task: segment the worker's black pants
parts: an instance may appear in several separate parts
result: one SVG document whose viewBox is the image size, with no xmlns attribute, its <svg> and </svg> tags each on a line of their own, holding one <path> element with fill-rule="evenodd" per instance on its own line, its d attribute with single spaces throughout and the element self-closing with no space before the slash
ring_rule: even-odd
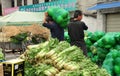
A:
<svg viewBox="0 0 120 76">
<path fill-rule="evenodd" d="M 74 46 L 80 47 L 81 50 L 83 50 L 83 53 L 86 57 L 87 55 L 87 48 L 85 43 L 84 40 L 80 40 L 82 41 L 71 41 L 71 45 L 76 45 Z"/>
</svg>

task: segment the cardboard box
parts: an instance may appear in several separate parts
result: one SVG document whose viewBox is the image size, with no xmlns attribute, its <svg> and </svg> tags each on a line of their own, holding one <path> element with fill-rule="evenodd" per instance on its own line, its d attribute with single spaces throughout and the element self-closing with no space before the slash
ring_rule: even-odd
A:
<svg viewBox="0 0 120 76">
<path fill-rule="evenodd" d="M 3 66 L 0 62 L 0 76 L 3 76 Z"/>
<path fill-rule="evenodd" d="M 3 66 L 4 76 L 24 76 L 24 60 L 20 59 L 14 59 L 10 60 L 3 62 Z"/>
</svg>

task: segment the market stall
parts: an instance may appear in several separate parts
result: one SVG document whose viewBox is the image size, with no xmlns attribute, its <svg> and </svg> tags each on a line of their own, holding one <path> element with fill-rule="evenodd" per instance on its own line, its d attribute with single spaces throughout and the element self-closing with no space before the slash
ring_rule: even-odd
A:
<svg viewBox="0 0 120 76">
<path fill-rule="evenodd" d="M 43 31 L 41 31 L 41 25 L 42 25 L 43 19 L 44 18 L 44 13 L 43 12 L 24 12 L 24 11 L 21 12 L 21 11 L 17 11 L 7 15 L 6 15 L 0 18 L 0 43 L 1 45 L 0 46 L 2 49 L 4 49 L 4 50 L 6 49 L 6 50 L 9 50 L 10 49 L 11 50 L 11 49 L 20 49 L 20 48 L 23 48 L 22 44 L 24 44 L 23 41 L 20 42 L 16 44 L 15 43 L 11 43 L 11 38 L 13 38 L 13 36 L 15 36 L 18 35 L 18 37 L 21 37 L 22 38 L 24 36 L 25 36 L 26 39 L 27 36 L 25 36 L 25 34 L 28 35 L 28 32 L 31 33 L 35 35 L 37 34 L 37 35 L 43 33 Z M 22 37 L 20 36 L 19 35 L 24 35 Z M 45 35 L 47 34 L 44 31 Z M 40 26 L 37 26 L 37 25 L 40 25 Z M 21 34 L 21 33 L 24 33 L 24 34 Z M 35 31 L 36 29 L 37 31 Z M 40 32 L 39 32 L 40 29 Z M 25 39 L 22 39 L 25 40 Z M 42 32 L 40 33 L 40 32 Z M 13 41 L 13 39 L 12 40 Z M 32 26 L 33 25 L 33 26 Z M 47 33 L 48 34 L 48 33 Z M 19 35 L 18 34 L 19 34 Z M 41 36 L 41 35 L 40 35 Z M 20 39 L 20 38 L 19 38 Z M 47 39 L 47 38 L 46 39 Z M 15 40 L 14 41 L 15 41 Z"/>
<path fill-rule="evenodd" d="M 41 42 L 43 40 L 48 40 L 50 36 L 50 31 L 46 28 L 42 26 L 35 24 L 34 25 L 28 26 L 4 26 L 2 27 L 2 31 L 0 37 L 0 42 L 1 46 L 0 47 L 4 49 L 5 50 L 16 50 L 25 49 L 27 45 L 32 44 L 32 43 L 35 44 Z"/>
</svg>

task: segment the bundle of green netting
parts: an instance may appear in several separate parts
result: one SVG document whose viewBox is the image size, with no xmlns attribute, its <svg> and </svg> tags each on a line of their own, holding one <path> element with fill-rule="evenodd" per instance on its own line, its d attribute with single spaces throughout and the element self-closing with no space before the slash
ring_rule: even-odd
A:
<svg viewBox="0 0 120 76">
<path fill-rule="evenodd" d="M 69 42 L 70 43 L 71 42 L 70 38 L 68 34 L 68 31 L 65 31 L 64 33 L 64 37 L 65 41 Z"/>
<path fill-rule="evenodd" d="M 98 42 L 101 40 L 101 38 L 105 36 L 106 33 L 102 31 L 96 31 L 92 33 L 93 32 L 85 31 L 85 38 L 84 39 L 85 39 L 85 42 L 87 47 L 87 50 L 88 50 L 88 57 L 90 57 L 93 62 L 97 63 L 97 64 L 102 64 L 102 63 L 107 53 L 109 52 L 106 49 L 98 46 L 97 46 L 98 45 L 100 44 Z M 103 46 L 105 46 L 104 43 Z M 96 45 L 96 46 L 95 46 Z"/>
<path fill-rule="evenodd" d="M 68 11 L 62 8 L 58 7 L 52 7 L 47 10 L 47 11 L 49 15 L 53 18 L 53 20 L 57 22 L 61 27 L 66 28 L 70 18 L 69 13 Z"/>
<path fill-rule="evenodd" d="M 107 54 L 102 66 L 104 68 L 112 75 L 110 76 L 120 76 L 120 51 L 119 51 L 115 49 L 111 49 L 109 53 Z"/>
<path fill-rule="evenodd" d="M 85 35 L 85 40 L 87 47 L 87 48 L 89 52 L 88 51 L 88 56 L 91 58 L 93 62 L 101 63 L 102 65 L 102 61 L 103 62 L 105 58 L 107 53 L 109 53 L 110 49 L 116 47 L 116 45 L 120 45 L 119 41 L 120 43 L 120 32 L 112 32 L 106 33 L 101 31 L 97 31 L 93 33 L 92 32 L 88 32 L 88 30 Z"/>
<path fill-rule="evenodd" d="M 24 53 L 19 57 L 25 60 L 25 76 L 110 76 L 105 69 L 99 67 L 88 58 L 84 56 L 82 51 L 78 47 L 74 46 L 72 46 L 66 41 L 62 41 L 60 42 L 56 39 L 49 39 L 51 40 L 35 45 L 29 45 Z"/>
<path fill-rule="evenodd" d="M 104 34 L 103 35 L 101 31 L 101 34 L 97 34 L 102 37 L 100 38 L 96 38 L 99 36 L 92 35 L 95 33 L 87 32 L 86 31 L 86 36 L 85 40 L 87 45 L 87 47 L 89 51 L 88 50 L 88 55 L 91 59 L 91 60 L 101 66 L 106 69 L 109 73 L 110 74 L 113 76 L 119 76 L 120 74 L 120 32 L 109 32 Z"/>
</svg>

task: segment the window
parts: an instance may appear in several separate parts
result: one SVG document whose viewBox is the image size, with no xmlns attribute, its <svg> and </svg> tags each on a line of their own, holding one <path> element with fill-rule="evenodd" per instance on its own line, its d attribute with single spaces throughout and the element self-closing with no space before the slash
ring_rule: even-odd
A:
<svg viewBox="0 0 120 76">
<path fill-rule="evenodd" d="M 33 4 L 38 4 L 39 2 L 39 0 L 33 0 Z"/>
<path fill-rule="evenodd" d="M 17 6 L 22 6 L 22 0 L 17 0 Z"/>
<path fill-rule="evenodd" d="M 57 0 L 50 0 L 53 1 L 59 1 Z"/>
<path fill-rule="evenodd" d="M 45 0 L 45 2 L 49 2 L 49 0 Z"/>
<path fill-rule="evenodd" d="M 14 0 L 11 0 L 11 6 L 14 7 Z"/>
<path fill-rule="evenodd" d="M 2 14 L 2 7 L 0 3 L 0 17 Z"/>
<path fill-rule="evenodd" d="M 24 0 L 24 5 L 27 5 L 27 0 Z"/>
</svg>

